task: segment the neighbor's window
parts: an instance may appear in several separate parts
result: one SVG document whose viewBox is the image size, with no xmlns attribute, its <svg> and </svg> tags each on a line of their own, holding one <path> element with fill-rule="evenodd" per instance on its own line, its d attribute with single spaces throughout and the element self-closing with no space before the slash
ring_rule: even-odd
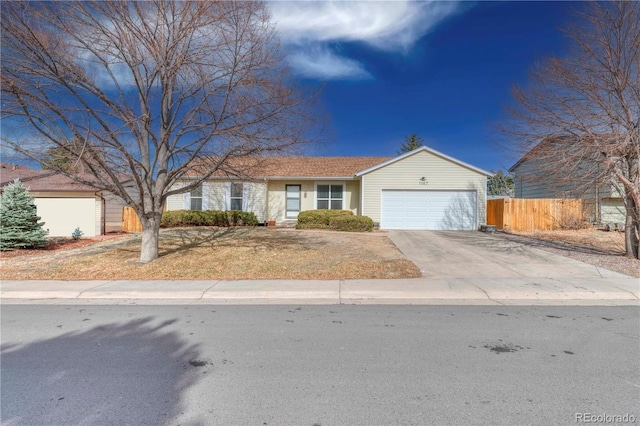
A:
<svg viewBox="0 0 640 426">
<path fill-rule="evenodd" d="M 191 205 L 190 206 L 191 210 L 202 210 L 202 186 L 199 186 L 190 192 L 190 201 Z"/>
<path fill-rule="evenodd" d="M 317 185 L 317 209 L 337 209 L 339 210 L 343 208 L 343 185 Z"/>
<path fill-rule="evenodd" d="M 243 199 L 243 183 L 231 183 L 230 206 L 230 210 L 242 211 Z"/>
</svg>

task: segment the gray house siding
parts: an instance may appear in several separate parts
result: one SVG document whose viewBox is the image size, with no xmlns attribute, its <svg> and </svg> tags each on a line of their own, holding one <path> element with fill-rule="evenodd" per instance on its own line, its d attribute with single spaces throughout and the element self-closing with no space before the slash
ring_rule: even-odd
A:
<svg viewBox="0 0 640 426">
<path fill-rule="evenodd" d="M 618 193 L 610 182 L 597 183 L 595 177 L 588 177 L 576 178 L 572 186 L 572 182 L 566 182 L 564 176 L 556 176 L 548 173 L 543 177 L 534 161 L 523 160 L 509 170 L 514 177 L 515 198 L 579 198 L 585 200 L 585 215 L 590 221 L 605 223 L 624 223 L 624 204 Z"/>
</svg>

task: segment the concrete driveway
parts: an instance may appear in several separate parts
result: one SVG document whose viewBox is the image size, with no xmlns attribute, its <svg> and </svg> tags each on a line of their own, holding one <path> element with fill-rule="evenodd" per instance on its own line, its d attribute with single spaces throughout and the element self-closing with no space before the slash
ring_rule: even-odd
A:
<svg viewBox="0 0 640 426">
<path fill-rule="evenodd" d="M 389 231 L 389 237 L 406 256 L 420 268 L 424 277 L 439 279 L 472 278 L 476 279 L 491 278 L 562 278 L 579 279 L 602 278 L 629 278 L 628 276 L 524 245 L 520 243 L 506 240 L 496 236 L 479 232 L 449 231 Z"/>
</svg>

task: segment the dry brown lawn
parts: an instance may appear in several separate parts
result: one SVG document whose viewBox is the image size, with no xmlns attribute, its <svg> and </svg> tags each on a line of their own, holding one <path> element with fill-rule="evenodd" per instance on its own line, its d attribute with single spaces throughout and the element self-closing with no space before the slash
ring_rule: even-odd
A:
<svg viewBox="0 0 640 426">
<path fill-rule="evenodd" d="M 422 276 L 417 267 L 407 259 L 387 237 L 379 233 L 346 233 L 270 228 L 202 228 L 162 229 L 160 243 L 160 259 L 147 264 L 136 263 L 140 248 L 140 237 L 127 236 L 78 248 L 2 259 L 2 279 L 57 279 L 61 280 L 114 279 L 147 280 L 152 279 L 312 279 L 395 278 L 410 278 Z"/>
</svg>

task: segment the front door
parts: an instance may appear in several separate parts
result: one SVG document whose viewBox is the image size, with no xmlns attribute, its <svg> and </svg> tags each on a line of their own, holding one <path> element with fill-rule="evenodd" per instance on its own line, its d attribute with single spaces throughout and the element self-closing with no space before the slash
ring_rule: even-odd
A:
<svg viewBox="0 0 640 426">
<path fill-rule="evenodd" d="M 286 185 L 286 218 L 296 218 L 300 212 L 301 200 L 300 195 L 301 189 L 301 185 Z"/>
</svg>

